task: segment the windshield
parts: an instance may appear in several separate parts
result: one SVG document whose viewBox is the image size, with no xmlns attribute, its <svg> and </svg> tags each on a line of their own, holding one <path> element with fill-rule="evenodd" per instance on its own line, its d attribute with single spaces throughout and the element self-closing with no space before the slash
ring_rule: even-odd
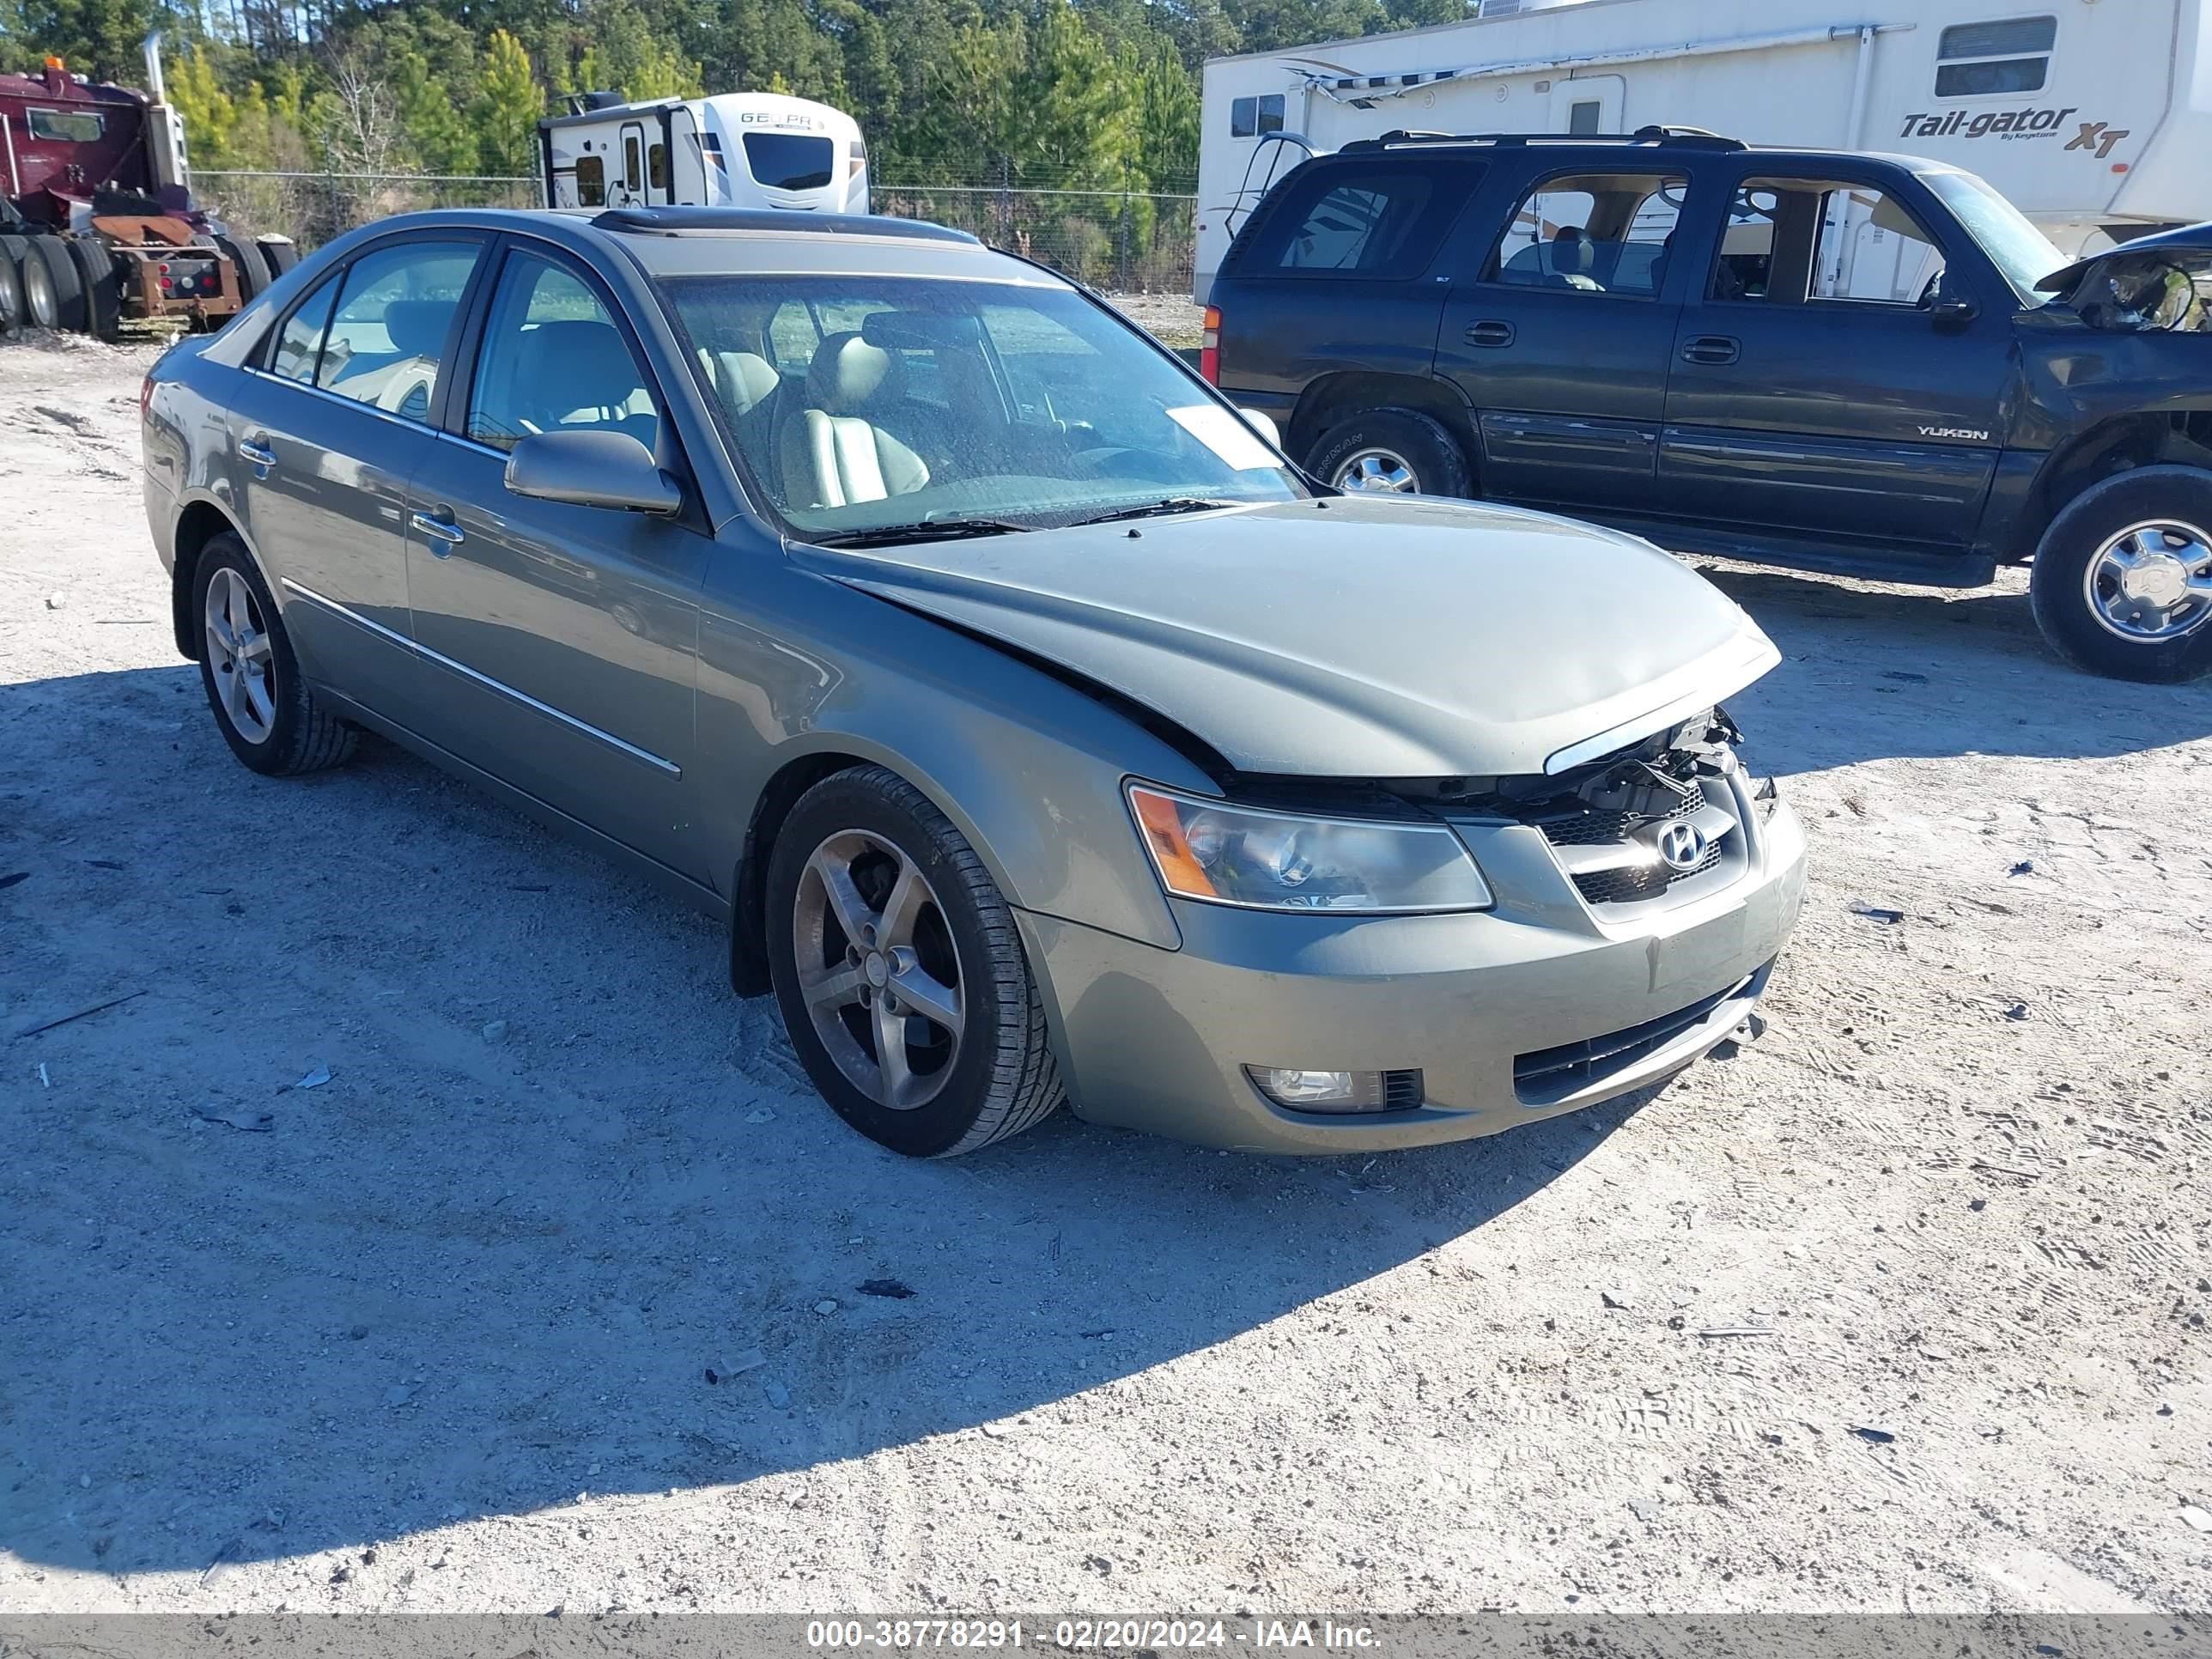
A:
<svg viewBox="0 0 2212 1659">
<path fill-rule="evenodd" d="M 799 536 L 831 541 L 902 526 L 1034 530 L 1157 505 L 1276 502 L 1303 494 L 1280 455 L 1173 362 L 1075 292 L 1057 287 L 860 276 L 674 277 L 664 283 L 749 480 Z"/>
<path fill-rule="evenodd" d="M 2023 298 L 2036 298 L 2036 283 L 2070 261 L 2012 203 L 1977 175 L 1954 171 L 1923 173 L 1921 178 L 1960 222 Z"/>
</svg>

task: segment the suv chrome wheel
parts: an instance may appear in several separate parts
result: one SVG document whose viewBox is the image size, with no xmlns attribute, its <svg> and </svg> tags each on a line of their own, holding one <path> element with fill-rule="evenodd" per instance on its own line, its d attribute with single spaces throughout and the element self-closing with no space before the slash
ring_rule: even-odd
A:
<svg viewBox="0 0 2212 1659">
<path fill-rule="evenodd" d="M 2093 614 L 2104 627 L 2130 641 L 2149 642 L 2182 638 L 2212 621 L 2212 538 L 2193 526 L 2176 521 L 2151 520 L 2132 525 L 2108 538 L 2085 568 L 2084 590 Z"/>
<path fill-rule="evenodd" d="M 1370 447 L 1356 452 L 1341 462 L 1330 483 L 1343 490 L 1383 493 L 1419 493 L 1419 485 L 1416 473 L 1405 458 L 1384 447 Z"/>
<path fill-rule="evenodd" d="M 240 738 L 254 744 L 264 744 L 273 732 L 277 708 L 272 641 L 255 597 L 238 572 L 227 567 L 217 570 L 208 585 L 204 610 L 207 654 L 223 714 Z"/>
<path fill-rule="evenodd" d="M 958 1055 L 965 1020 L 964 981 L 957 951 L 937 895 L 918 865 L 890 841 L 865 830 L 834 833 L 817 846 L 802 870 L 793 913 L 800 989 L 815 1032 L 843 1076 L 872 1102 L 896 1111 L 926 1106 L 942 1089 Z"/>
</svg>

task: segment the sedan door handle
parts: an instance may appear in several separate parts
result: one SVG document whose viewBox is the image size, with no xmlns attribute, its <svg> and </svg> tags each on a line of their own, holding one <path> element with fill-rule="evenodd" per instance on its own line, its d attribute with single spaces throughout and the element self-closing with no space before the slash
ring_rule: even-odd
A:
<svg viewBox="0 0 2212 1659">
<path fill-rule="evenodd" d="M 1504 348 L 1512 344 L 1516 332 L 1512 324 L 1504 321 L 1486 320 L 1471 324 L 1464 331 L 1463 338 L 1468 345 L 1488 348 Z"/>
<path fill-rule="evenodd" d="M 1706 365 L 1724 365 L 1736 362 L 1740 354 L 1740 343 L 1731 337 L 1706 336 L 1692 338 L 1682 348 L 1681 357 L 1686 362 Z"/>
<path fill-rule="evenodd" d="M 257 467 L 264 468 L 273 467 L 276 464 L 277 457 L 273 450 L 258 438 L 240 441 L 236 448 L 240 457 Z"/>
<path fill-rule="evenodd" d="M 414 528 L 435 543 L 444 545 L 432 545 L 428 550 L 437 556 L 448 556 L 451 547 L 465 541 L 465 532 L 447 516 L 434 516 L 417 512 L 411 514 L 410 522 Z"/>
</svg>

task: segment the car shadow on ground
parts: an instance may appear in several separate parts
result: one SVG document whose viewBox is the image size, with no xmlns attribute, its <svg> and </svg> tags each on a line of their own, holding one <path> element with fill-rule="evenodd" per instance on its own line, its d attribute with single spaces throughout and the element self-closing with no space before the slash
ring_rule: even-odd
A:
<svg viewBox="0 0 2212 1659">
<path fill-rule="evenodd" d="M 738 1482 L 999 1423 L 1248 1334 L 1318 1299 L 1346 1296 L 1346 1318 L 1388 1319 L 1356 1305 L 1361 1285 L 1494 1219 L 1571 1169 L 1649 1096 L 1479 1142 L 1378 1159 L 1287 1160 L 1220 1154 L 1060 1117 L 998 1149 L 941 1164 L 903 1161 L 854 1136 L 804 1085 L 767 1005 L 731 997 L 720 927 L 383 744 L 349 769 L 302 781 L 260 780 L 228 759 L 183 667 L 0 687 L 0 726 L 21 740 L 0 867 L 27 878 L 0 894 L 0 1032 L 10 1156 L 0 1171 L 0 1266 L 9 1372 L 0 1398 L 0 1547 L 25 1563 L 125 1576 L 368 1546 L 471 1516 L 526 1514 L 576 1498 Z M 15 1035 L 40 1017 L 137 988 L 134 1001 L 29 1038 Z M 198 1115 L 210 1101 L 270 1125 L 242 1130 Z M 310 1091 L 294 1086 L 313 1063 L 333 1074 Z"/>
<path fill-rule="evenodd" d="M 1689 562 L 1742 605 L 1772 638 L 1784 658 L 1780 669 L 1729 703 L 1747 736 L 1752 760 L 1784 775 L 1886 758 L 1934 758 L 1969 754 L 2075 759 L 2125 755 L 2199 739 L 2212 732 L 2212 680 L 2174 687 L 2107 679 L 2072 670 L 2041 641 L 2020 573 L 2007 572 L 1999 587 L 1964 592 L 1853 586 L 1834 579 L 1692 559 Z"/>
</svg>

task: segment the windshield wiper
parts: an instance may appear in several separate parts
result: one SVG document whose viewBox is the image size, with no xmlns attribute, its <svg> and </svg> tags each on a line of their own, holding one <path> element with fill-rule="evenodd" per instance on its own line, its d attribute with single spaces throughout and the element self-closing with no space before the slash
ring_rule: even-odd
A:
<svg viewBox="0 0 2212 1659">
<path fill-rule="evenodd" d="M 1151 502 L 1115 510 L 1095 516 L 1073 521 L 1068 527 L 1080 527 L 1149 517 L 1167 515 L 1242 506 L 1243 502 L 1194 497 L 1170 497 Z"/>
<path fill-rule="evenodd" d="M 927 520 L 809 537 L 814 545 L 834 549 L 865 548 L 1028 532 L 1036 526 L 993 519 L 964 518 L 941 520 Z"/>
</svg>

